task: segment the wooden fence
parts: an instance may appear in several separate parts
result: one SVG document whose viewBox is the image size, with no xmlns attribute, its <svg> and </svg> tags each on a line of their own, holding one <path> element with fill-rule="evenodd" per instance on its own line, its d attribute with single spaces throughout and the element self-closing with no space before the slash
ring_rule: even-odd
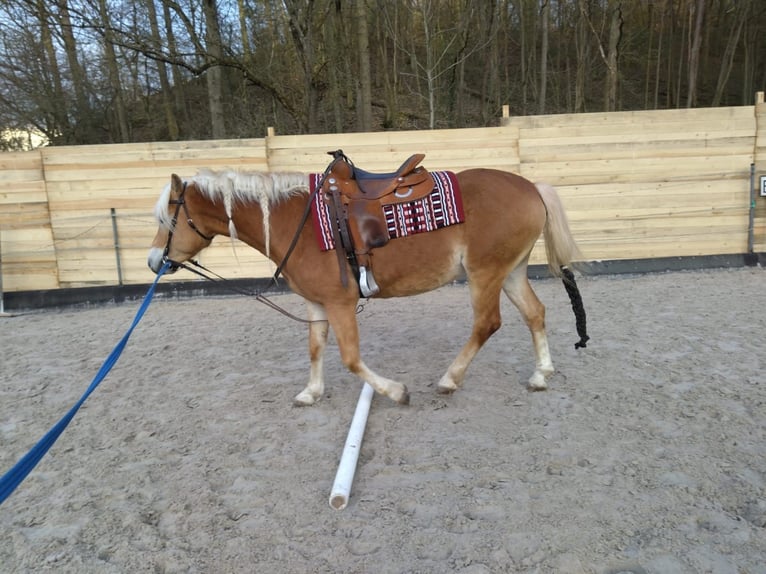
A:
<svg viewBox="0 0 766 574">
<path fill-rule="evenodd" d="M 546 181 L 558 187 L 570 217 L 573 230 L 588 260 L 608 260 L 731 254 L 766 251 L 766 198 L 754 197 L 754 220 L 750 227 L 751 165 L 757 177 L 766 173 L 766 105 L 760 92 L 755 106 L 680 110 L 560 115 L 503 118 L 499 127 L 447 130 L 292 136 L 269 135 L 258 139 L 41 148 L 27 153 L 0 153 L 0 245 L 2 284 L 5 291 L 145 283 L 154 278 L 146 266 L 147 250 L 157 228 L 152 206 L 172 172 L 188 177 L 202 167 L 217 169 L 322 171 L 329 161 L 326 151 L 341 147 L 357 164 L 368 170 L 390 171 L 411 153 L 424 152 L 427 168 L 459 170 L 471 167 L 493 167 L 517 172 L 534 181 Z M 218 237 L 200 259 L 226 278 L 267 277 L 274 266 L 246 245 Z M 531 262 L 543 263 L 544 253 L 538 244 Z"/>
</svg>

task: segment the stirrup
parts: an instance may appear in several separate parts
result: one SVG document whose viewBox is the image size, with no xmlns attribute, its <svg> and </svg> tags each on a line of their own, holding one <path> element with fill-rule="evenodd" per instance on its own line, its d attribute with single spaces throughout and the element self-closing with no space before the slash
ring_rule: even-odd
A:
<svg viewBox="0 0 766 574">
<path fill-rule="evenodd" d="M 368 271 L 365 266 L 359 266 L 359 285 L 361 294 L 366 298 L 371 297 L 379 292 L 380 290 L 379 286 L 377 285 L 373 276 L 372 271 Z"/>
</svg>

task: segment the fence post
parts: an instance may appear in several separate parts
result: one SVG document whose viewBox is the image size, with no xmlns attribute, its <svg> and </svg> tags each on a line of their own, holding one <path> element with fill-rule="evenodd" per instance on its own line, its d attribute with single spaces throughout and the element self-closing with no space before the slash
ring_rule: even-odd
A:
<svg viewBox="0 0 766 574">
<path fill-rule="evenodd" d="M 502 115 L 500 119 L 500 126 L 506 126 L 510 125 L 510 106 L 506 104 L 502 106 Z"/>
<path fill-rule="evenodd" d="M 123 284 L 121 265 L 120 249 L 118 232 L 117 223 L 116 212 L 115 208 L 110 208 L 112 225 L 114 244 L 116 260 L 118 279 L 118 283 L 121 287 Z"/>
</svg>

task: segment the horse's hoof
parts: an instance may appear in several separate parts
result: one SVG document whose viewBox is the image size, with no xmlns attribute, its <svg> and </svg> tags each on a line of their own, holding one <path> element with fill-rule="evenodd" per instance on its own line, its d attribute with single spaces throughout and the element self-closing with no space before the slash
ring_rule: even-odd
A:
<svg viewBox="0 0 766 574">
<path fill-rule="evenodd" d="M 403 388 L 402 393 L 398 399 L 394 400 L 400 405 L 406 406 L 410 404 L 410 395 L 408 390 L 406 386 L 403 386 Z"/>
<path fill-rule="evenodd" d="M 298 394 L 293 400 L 293 405 L 297 407 L 302 407 L 311 406 L 315 404 L 317 399 L 314 398 L 311 394 L 304 391 Z"/>
<path fill-rule="evenodd" d="M 441 379 L 437 385 L 437 392 L 440 394 L 451 394 L 455 392 L 460 386 L 446 373 Z"/>
<path fill-rule="evenodd" d="M 528 390 L 533 391 L 542 391 L 547 390 L 548 386 L 546 380 L 545 375 L 538 371 L 536 371 L 530 378 L 528 382 Z"/>
</svg>

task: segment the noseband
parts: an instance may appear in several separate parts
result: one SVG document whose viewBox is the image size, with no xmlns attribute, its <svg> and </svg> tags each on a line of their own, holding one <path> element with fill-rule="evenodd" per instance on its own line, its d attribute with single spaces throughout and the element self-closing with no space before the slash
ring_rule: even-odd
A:
<svg viewBox="0 0 766 574">
<path fill-rule="evenodd" d="M 171 220 L 171 224 L 168 233 L 168 237 L 163 256 L 163 263 L 167 262 L 176 268 L 185 266 L 181 263 L 178 263 L 171 260 L 168 257 L 170 247 L 175 228 L 177 223 L 180 210 L 182 207 L 185 215 L 187 225 L 201 237 L 207 241 L 212 241 L 214 236 L 208 236 L 202 233 L 195 224 L 190 216 L 184 196 L 187 188 L 187 182 L 183 182 L 183 187 L 178 199 L 169 199 L 169 205 L 176 205 L 174 214 Z"/>
</svg>

